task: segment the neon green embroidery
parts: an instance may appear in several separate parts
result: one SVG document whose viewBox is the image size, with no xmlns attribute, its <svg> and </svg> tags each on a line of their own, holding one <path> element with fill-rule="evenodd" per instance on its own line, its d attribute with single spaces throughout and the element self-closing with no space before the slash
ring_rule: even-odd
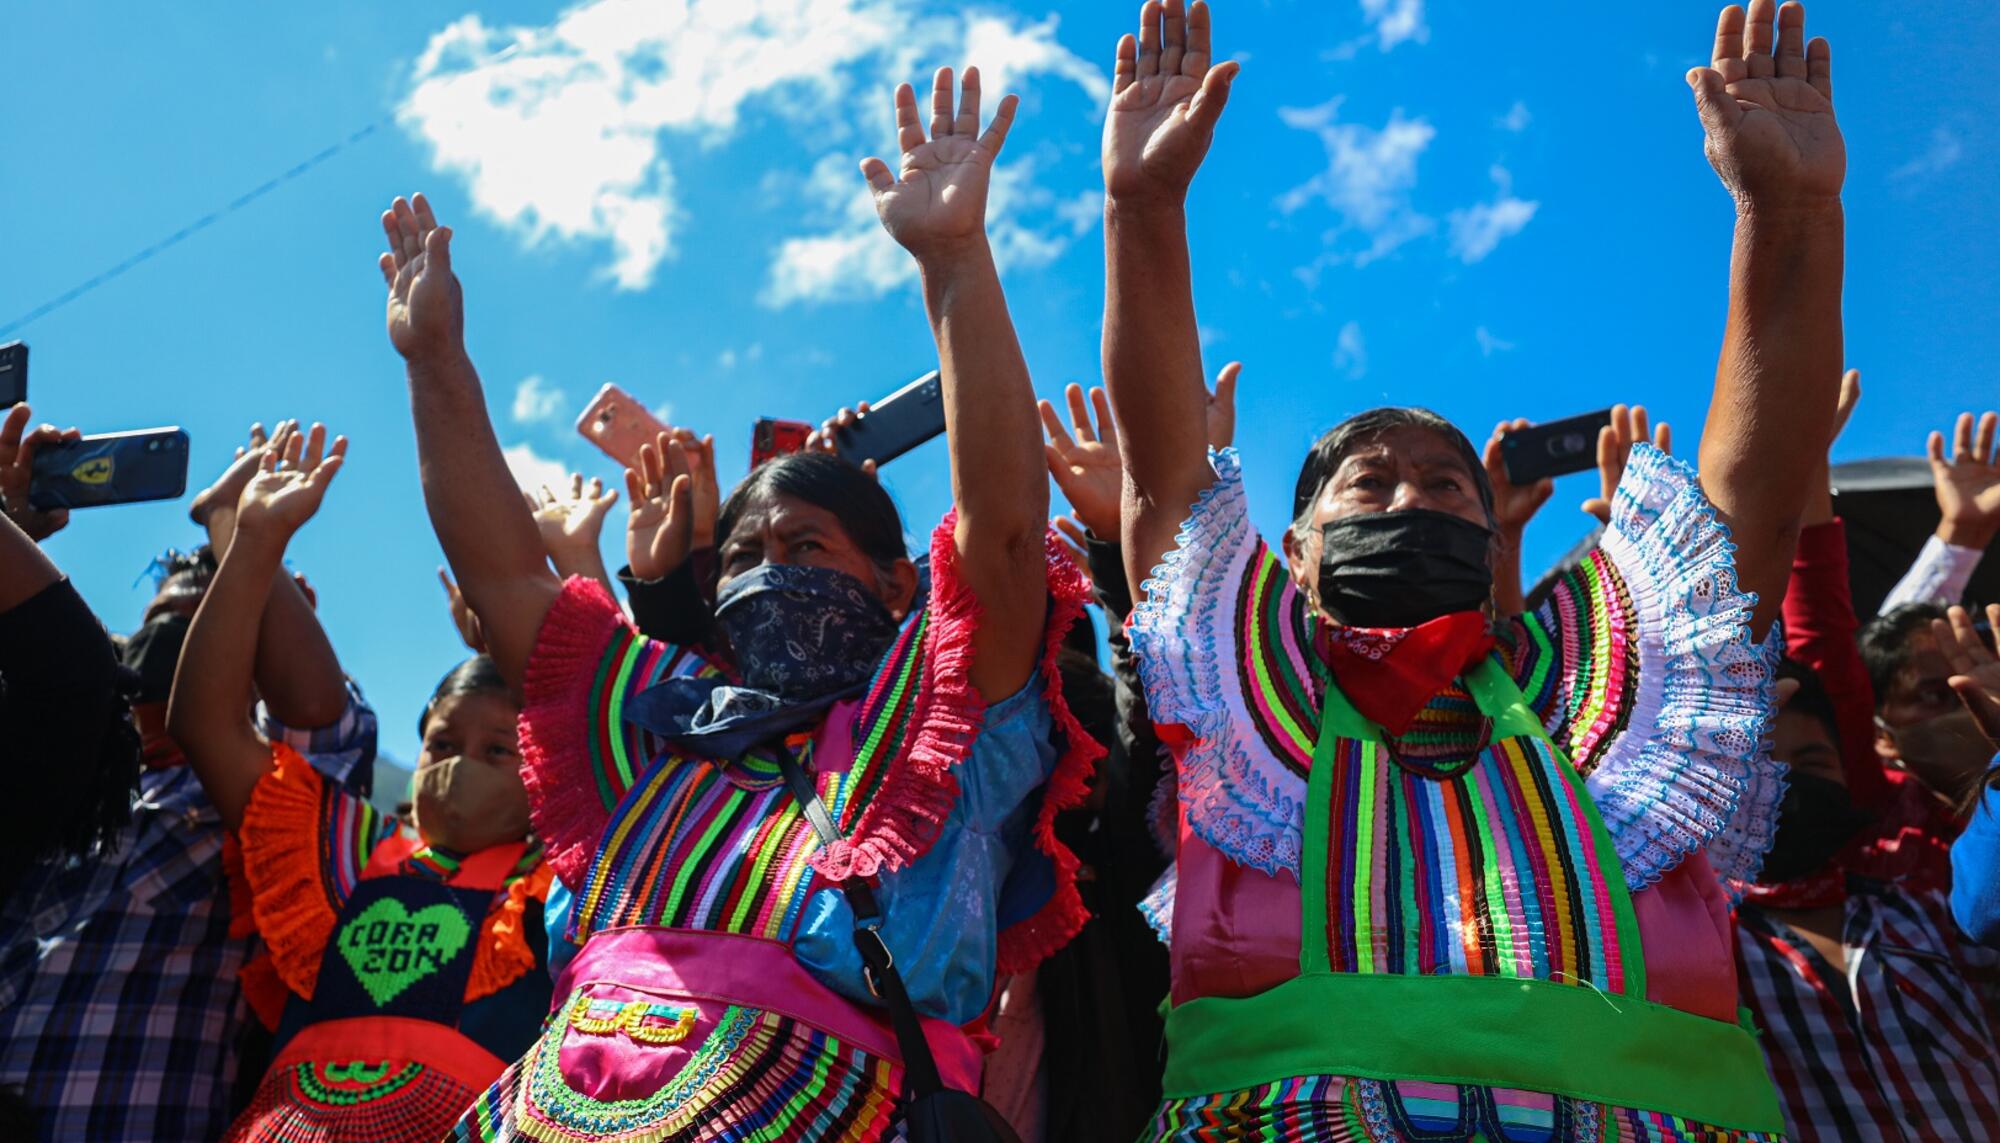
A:
<svg viewBox="0 0 2000 1143">
<path fill-rule="evenodd" d="M 346 923 L 337 938 L 340 954 L 378 1007 L 385 1005 L 416 982 L 440 970 L 465 948 L 471 929 L 461 910 L 446 904 L 428 906 L 411 914 L 399 900 L 383 897 Z"/>
</svg>

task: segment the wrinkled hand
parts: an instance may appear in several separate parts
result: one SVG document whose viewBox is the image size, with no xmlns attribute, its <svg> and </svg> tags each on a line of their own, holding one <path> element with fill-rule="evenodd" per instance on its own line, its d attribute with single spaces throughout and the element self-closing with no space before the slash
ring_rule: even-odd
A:
<svg viewBox="0 0 2000 1143">
<path fill-rule="evenodd" d="M 1621 404 L 1613 406 L 1611 424 L 1601 430 L 1597 444 L 1597 465 L 1600 476 L 1600 497 L 1585 501 L 1581 509 L 1607 525 L 1610 520 L 1612 503 L 1635 444 L 1649 439 L 1648 414 L 1643 406 L 1628 407 Z M 1662 422 L 1650 432 L 1651 442 L 1664 453 L 1671 453 L 1671 431 L 1668 423 Z"/>
<path fill-rule="evenodd" d="M 68 525 L 69 509 L 36 510 L 30 504 L 33 459 L 36 451 L 41 446 L 78 440 L 82 436 L 75 427 L 63 431 L 45 423 L 24 436 L 24 430 L 32 415 L 29 405 L 17 403 L 0 423 L 0 508 L 30 539 L 39 543 Z"/>
<path fill-rule="evenodd" d="M 1120 536 L 1123 473 L 1117 431 L 1111 413 L 1108 396 L 1103 388 L 1092 388 L 1087 406 L 1083 388 L 1073 383 L 1065 389 L 1071 427 L 1066 429 L 1053 405 L 1045 399 L 1038 404 L 1047 439 L 1045 458 L 1049 471 L 1081 523 L 1094 535 L 1108 540 Z M 1090 405 L 1096 407 L 1097 427 L 1093 428 Z"/>
<path fill-rule="evenodd" d="M 1502 443 L 1506 433 L 1528 429 L 1533 424 L 1525 418 L 1497 424 L 1482 453 L 1482 461 L 1494 494 L 1493 512 L 1501 540 L 1517 548 L 1526 526 L 1553 495 L 1554 480 L 1546 478 L 1527 486 L 1513 485 L 1506 472 Z"/>
<path fill-rule="evenodd" d="M 272 434 L 267 434 L 261 422 L 250 425 L 247 444 L 236 448 L 232 462 L 214 482 L 195 497 L 189 512 L 191 520 L 198 525 L 206 525 L 211 513 L 218 509 L 233 510 L 246 486 L 259 469 L 263 451 L 274 440 L 280 440 L 298 427 L 296 421 L 283 421 Z"/>
<path fill-rule="evenodd" d="M 837 433 L 839 429 L 851 427 L 856 424 L 871 411 L 871 402 L 862 401 L 852 408 L 843 407 L 833 416 L 823 421 L 820 427 L 809 432 L 804 445 L 805 451 L 816 451 L 838 456 Z M 861 466 L 864 473 L 879 480 L 878 463 L 871 459 L 863 462 Z"/>
<path fill-rule="evenodd" d="M 307 434 L 292 432 L 263 451 L 257 471 L 246 484 L 237 504 L 237 535 L 262 534 L 287 540 L 317 512 L 332 481 L 341 468 L 348 441 L 339 436 L 327 447 L 325 426 L 315 423 Z"/>
<path fill-rule="evenodd" d="M 1996 430 L 2000 430 L 2000 413 L 1989 411 L 1975 421 L 1972 412 L 1961 413 L 1956 422 L 1950 458 L 1946 458 L 1943 435 L 1933 431 L 1926 444 L 1941 516 L 1938 537 L 1957 546 L 1984 550 L 2000 532 L 2000 447 L 1996 447 Z"/>
<path fill-rule="evenodd" d="M 713 435 L 698 436 L 690 429 L 678 426 L 669 426 L 669 433 L 680 445 L 688 466 L 694 514 L 691 542 L 693 550 L 714 548 L 716 541 L 715 533 L 720 507 L 720 492 Z"/>
<path fill-rule="evenodd" d="M 1217 450 L 1228 448 L 1233 444 L 1236 426 L 1236 390 L 1238 377 L 1242 368 L 1241 361 L 1231 361 L 1223 366 L 1218 373 L 1214 389 L 1209 393 L 1207 401 L 1207 434 L 1210 447 Z"/>
<path fill-rule="evenodd" d="M 485 654 L 487 649 L 482 625 L 478 617 L 471 609 L 460 590 L 450 577 L 447 569 L 440 567 L 438 571 L 439 579 L 447 594 L 449 611 L 453 622 L 462 640 L 469 649 L 479 654 Z"/>
<path fill-rule="evenodd" d="M 597 550 L 604 522 L 609 509 L 619 499 L 617 490 L 606 492 L 601 480 L 592 478 L 587 489 L 582 475 L 573 473 L 569 484 L 560 494 L 544 484 L 537 493 L 523 493 L 542 539 L 544 548 L 554 560 L 559 554 L 593 553 Z"/>
<path fill-rule="evenodd" d="M 1748 12 L 1732 4 L 1719 17 L 1711 65 L 1687 72 L 1706 137 L 1705 150 L 1713 168 L 1741 206 L 1789 208 L 1830 203 L 1839 197 L 1846 169 L 1846 152 L 1832 105 L 1830 47 L 1822 37 L 1806 43 L 1804 8 L 1796 2 L 1777 7 L 1775 0 L 1752 0 Z"/>
<path fill-rule="evenodd" d="M 909 84 L 898 85 L 894 97 L 901 161 L 900 173 L 893 174 L 885 161 L 871 156 L 860 167 L 871 189 L 880 220 L 894 239 L 920 260 L 947 256 L 985 243 L 986 206 L 992 167 L 1011 127 L 1019 99 L 1011 94 L 1003 98 L 986 132 L 980 135 L 980 88 L 977 68 L 966 68 L 957 115 L 953 114 L 952 71 L 947 67 L 935 73 L 929 138 L 920 124 L 914 91 Z"/>
<path fill-rule="evenodd" d="M 686 455 L 680 443 L 664 432 L 653 442 L 642 446 L 639 468 L 624 471 L 630 506 L 627 540 L 627 560 L 634 576 L 649 581 L 661 579 L 684 563 L 692 549 L 694 515 L 693 484 Z"/>
<path fill-rule="evenodd" d="M 2000 604 L 1990 604 L 1985 610 L 1990 633 L 1996 642 L 1994 647 L 1988 647 L 1975 628 L 1971 617 L 1964 607 L 1954 606 L 1948 610 L 1948 620 L 1932 620 L 1932 629 L 1935 640 L 1954 673 L 1948 682 L 1990 741 L 2000 748 L 2000 655 Z"/>
<path fill-rule="evenodd" d="M 421 192 L 408 201 L 398 196 L 381 220 L 389 248 L 377 261 L 388 287 L 387 325 L 391 343 L 407 361 L 428 362 L 446 359 L 463 353 L 463 299 L 459 282 L 452 272 L 449 246 L 453 231 L 438 224 L 427 198 Z"/>
<path fill-rule="evenodd" d="M 1113 95 L 1102 140 L 1102 163 L 1108 195 L 1116 199 L 1180 202 L 1209 148 L 1215 128 L 1240 65 L 1231 60 L 1211 67 L 1211 23 L 1208 5 L 1198 0 L 1184 14 L 1181 0 L 1150 0 L 1141 8 L 1139 36 L 1122 36 L 1117 48 Z"/>
</svg>

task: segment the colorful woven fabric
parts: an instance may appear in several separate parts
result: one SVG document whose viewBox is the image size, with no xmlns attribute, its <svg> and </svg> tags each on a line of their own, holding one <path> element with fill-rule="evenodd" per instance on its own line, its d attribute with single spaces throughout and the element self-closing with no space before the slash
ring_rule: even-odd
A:
<svg viewBox="0 0 2000 1143">
<path fill-rule="evenodd" d="M 272 1070 L 260 1086 L 250 1106 L 232 1128 L 227 1140 L 257 1140 L 272 1143 L 436 1143 L 441 1129 L 469 1105 L 477 1093 L 441 1072 L 404 1059 L 301 1063 Z"/>
<path fill-rule="evenodd" d="M 1735 587 L 1733 544 L 1686 466 L 1646 446 L 1634 450 L 1602 547 L 1561 580 L 1542 609 L 1500 631 L 1510 672 L 1599 805 L 1629 885 L 1641 889 L 1702 846 L 1725 878 L 1756 867 L 1773 834 L 1782 770 L 1760 750 L 1769 718 L 1776 639 L 1752 645 L 1747 622 L 1755 600 Z M 1328 672 L 1315 647 L 1317 621 L 1280 559 L 1251 526 L 1237 455 L 1226 449 L 1211 457 L 1218 477 L 1197 503 L 1128 623 L 1155 722 L 1185 727 L 1189 743 L 1180 760 L 1178 786 L 1188 827 L 1235 862 L 1270 873 L 1298 872 L 1305 781 Z"/>
<path fill-rule="evenodd" d="M 542 1040 L 472 1105 L 449 1138 L 484 1143 L 523 1140 L 558 1143 L 875 1143 L 889 1132 L 889 1096 L 901 1083 L 897 1067 L 779 1013 L 729 1006 L 712 1028 L 705 1028 L 674 1076 L 647 1094 L 621 1099 L 594 1098 L 573 1088 L 563 1074 L 559 1049 L 579 1035 L 601 1034 L 579 1031 L 577 1005 L 560 1009 Z"/>
<path fill-rule="evenodd" d="M 1147 1138 L 1165 1143 L 1466 1143 L 1761 1143 L 1779 1138 L 1767 1134 L 1732 1132 L 1669 1116 L 1611 1108 L 1596 1103 L 1536 1093 L 1407 1081 L 1391 1082 L 1341 1077 L 1304 1077 L 1243 1091 L 1166 1102 L 1155 1118 Z"/>
</svg>

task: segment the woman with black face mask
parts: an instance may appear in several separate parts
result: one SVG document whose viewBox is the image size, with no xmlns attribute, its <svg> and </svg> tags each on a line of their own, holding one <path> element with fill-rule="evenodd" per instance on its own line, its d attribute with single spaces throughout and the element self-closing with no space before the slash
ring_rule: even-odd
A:
<svg viewBox="0 0 2000 1143">
<path fill-rule="evenodd" d="M 1973 983 L 1986 974 L 1968 955 L 1973 946 L 1954 923 L 1946 891 L 1906 875 L 1886 879 L 1855 872 L 1882 866 L 1852 844 L 1872 819 L 1852 801 L 1840 750 L 1835 707 L 1813 671 L 1788 660 L 1780 667 L 1782 707 L 1772 727 L 1773 755 L 1790 769 L 1776 837 L 1757 882 L 1741 886 L 1735 941 L 1741 1001 L 1755 1022 L 1768 1068 L 1779 1094 L 1789 1136 L 1798 1139 L 1987 1139 L 2000 1137 L 2000 1058 L 1984 988 Z"/>
<path fill-rule="evenodd" d="M 1369 1138 L 1769 1138 L 1784 1125 L 1754 1039 L 1738 1023 L 1722 876 L 1752 877 L 1773 835 L 1782 772 L 1758 747 L 1771 715 L 1772 628 L 1815 453 L 1829 436 L 1839 380 L 1842 146 L 1831 108 L 1828 49 L 1805 41 L 1803 10 L 1765 0 L 1721 13 L 1711 66 L 1689 72 L 1711 162 L 1738 204 L 1728 327 L 1696 473 L 1643 443 L 1632 454 L 1602 543 L 1533 615 L 1497 624 L 1491 611 L 1492 494 L 1468 440 L 1424 409 L 1380 408 L 1349 418 L 1317 443 L 1301 468 L 1283 545 L 1266 545 L 1254 531 L 1237 453 L 1205 449 L 1203 367 L 1190 287 L 1185 200 L 1239 65 L 1215 59 L 1206 4 L 1145 6 L 1140 35 L 1124 39 L 1105 138 L 1107 293 L 1103 356 L 1126 467 L 1125 561 L 1140 604 L 1129 625 L 1153 714 L 1177 759 L 1180 849 L 1171 909 L 1173 989 L 1163 1101 L 1152 1134 L 1174 1140 Z"/>
<path fill-rule="evenodd" d="M 997 972 L 1025 972 L 1083 923 L 1074 857 L 1055 840 L 1053 815 L 1082 798 L 1097 748 L 1063 707 L 1052 659 L 1087 590 L 1081 574 L 1047 530 L 1047 490 L 1033 396 L 983 231 L 987 178 L 1016 109 L 1009 95 L 981 135 L 978 73 L 967 70 L 957 116 L 948 69 L 937 74 L 928 133 L 907 84 L 896 92 L 903 178 L 876 159 L 862 165 L 887 230 L 918 259 L 939 350 L 956 511 L 931 535 L 927 590 L 903 545 L 903 525 L 886 493 L 858 468 L 826 454 L 793 455 L 761 466 L 722 503 L 715 527 L 717 593 L 708 646 L 676 646 L 641 637 L 596 582 L 552 577 L 492 435 L 464 348 L 448 239 L 421 197 L 388 215 L 391 338 L 407 358 L 427 500 L 445 552 L 497 663 L 521 691 L 524 772 L 535 829 L 573 899 L 563 935 L 581 947 L 561 970 L 546 1031 L 458 1123 L 455 1139 L 871 1142 L 943 1105 L 982 1115 L 963 1093 L 978 1091 L 981 1053 L 962 1028 L 986 1009 Z M 657 580 L 687 559 L 695 516 L 690 478 L 669 476 L 681 443 L 662 437 L 627 476 L 633 514 L 627 549 L 635 576 Z"/>
</svg>

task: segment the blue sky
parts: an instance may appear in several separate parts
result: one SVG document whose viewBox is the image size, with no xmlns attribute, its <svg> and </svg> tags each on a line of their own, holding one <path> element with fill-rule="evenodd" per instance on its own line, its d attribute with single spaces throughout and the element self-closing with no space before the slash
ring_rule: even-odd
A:
<svg viewBox="0 0 2000 1143">
<path fill-rule="evenodd" d="M 1044 395 L 1097 376 L 1102 283 L 1095 150 L 1112 50 L 1137 4 L 954 6 L 908 0 L 538 3 L 414 0 L 405 4 L 140 6 L 81 3 L 18 5 L 9 13 L 0 323 L 26 312 L 373 122 L 382 128 L 173 248 L 13 334 L 31 342 L 37 416 L 94 431 L 179 423 L 193 435 L 197 487 L 219 469 L 250 419 L 319 418 L 354 439 L 347 470 L 291 557 L 314 580 L 335 645 L 382 712 L 385 751 L 413 756 L 416 711 L 459 652 L 433 573 L 440 559 L 421 506 L 402 370 L 383 334 L 377 215 L 392 195 L 424 188 L 459 233 L 454 255 L 469 299 L 468 337 L 501 438 L 524 463 L 616 475 L 568 426 L 584 400 L 611 379 L 719 439 L 725 477 L 742 473 L 756 416 L 816 418 L 927 369 L 933 349 L 902 257 L 867 214 L 855 161 L 891 146 L 890 85 L 970 61 L 1025 97 L 996 192 L 996 240 L 1028 359 Z M 1682 71 L 1705 58 L 1716 8 L 1708 3 L 1547 7 L 1392 0 L 1218 2 L 1217 50 L 1246 64 L 1191 207 L 1199 316 L 1211 365 L 1244 360 L 1241 443 L 1260 522 L 1281 527 L 1296 465 L 1312 435 L 1348 412 L 1385 401 L 1434 405 L 1479 438 L 1500 417 L 1554 418 L 1629 399 L 1649 403 L 1691 452 L 1707 399 L 1723 312 L 1730 206 L 1708 169 Z M 1850 146 L 1847 357 L 1865 370 L 1866 399 L 1837 456 L 1912 454 L 1961 407 L 1995 404 L 2000 92 L 1983 68 L 2000 50 L 2000 7 L 1924 2 L 1813 4 L 1811 29 L 1833 39 L 1837 102 Z M 196 539 L 182 503 L 82 512 L 49 549 L 113 629 L 134 627 L 150 587 L 136 581 L 155 551 Z M 918 534 L 944 510 L 948 484 L 940 445 L 893 464 L 886 478 Z M 1594 476 L 1571 477 L 1529 534 L 1531 573 L 1580 535 Z M 623 507 L 605 537 L 616 566 Z"/>
</svg>

